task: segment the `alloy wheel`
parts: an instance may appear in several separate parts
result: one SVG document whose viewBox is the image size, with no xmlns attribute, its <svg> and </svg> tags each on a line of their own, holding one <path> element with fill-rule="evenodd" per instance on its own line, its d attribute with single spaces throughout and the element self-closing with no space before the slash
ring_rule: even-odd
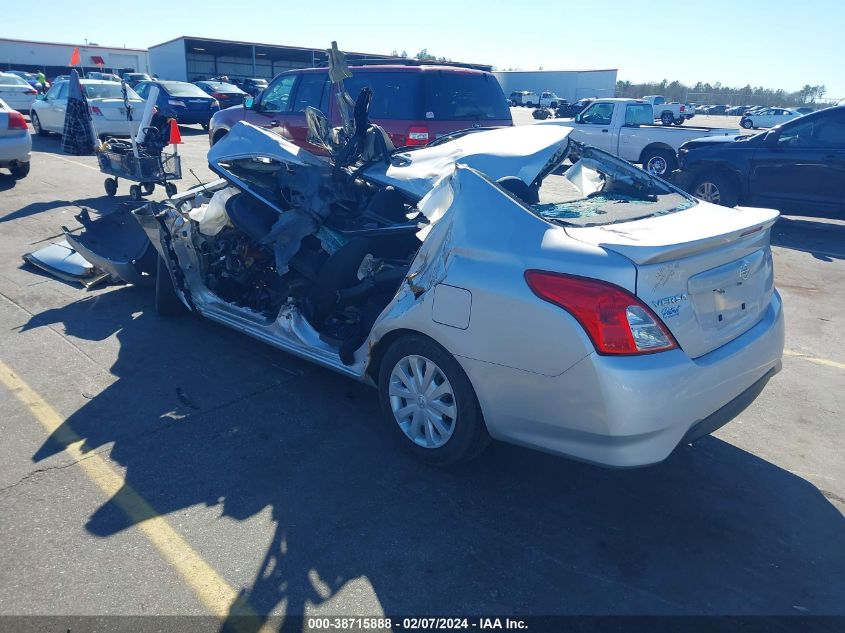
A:
<svg viewBox="0 0 845 633">
<path fill-rule="evenodd" d="M 716 204 L 720 204 L 721 196 L 719 189 L 714 183 L 706 181 L 699 184 L 693 193 L 694 197 L 698 198 L 706 202 Z"/>
<path fill-rule="evenodd" d="M 663 157 L 659 156 L 655 156 L 648 160 L 647 166 L 647 170 L 652 174 L 660 176 L 666 173 L 667 167 L 667 162 Z"/>
<path fill-rule="evenodd" d="M 457 419 L 457 405 L 453 388 L 443 371 L 430 359 L 417 355 L 408 355 L 398 361 L 391 372 L 389 384 L 389 396 L 390 406 L 395 420 L 406 437 L 420 447 L 432 449 L 445 445 L 454 433 Z"/>
</svg>

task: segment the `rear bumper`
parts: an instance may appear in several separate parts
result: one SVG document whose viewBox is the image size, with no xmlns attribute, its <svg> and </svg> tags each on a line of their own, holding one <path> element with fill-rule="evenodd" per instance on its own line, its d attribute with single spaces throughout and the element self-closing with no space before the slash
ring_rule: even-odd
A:
<svg viewBox="0 0 845 633">
<path fill-rule="evenodd" d="M 179 124 L 207 124 L 210 122 L 211 118 L 217 110 L 212 111 L 179 111 L 170 113 L 167 115 L 176 118 Z"/>
<path fill-rule="evenodd" d="M 549 377 L 464 358 L 460 359 L 476 390 L 490 434 L 498 439 L 611 467 L 638 467 L 663 461 L 680 443 L 711 432 L 734 418 L 754 399 L 771 376 L 780 370 L 784 339 L 784 320 L 780 296 L 775 292 L 763 319 L 745 333 L 717 350 L 693 360 L 680 350 L 635 357 L 615 357 L 590 354 L 558 377 Z"/>
<path fill-rule="evenodd" d="M 30 162 L 32 143 L 30 134 L 19 134 L 21 135 L 7 136 L 0 137 L 0 167 L 4 167 L 13 166 L 22 163 Z"/>
</svg>

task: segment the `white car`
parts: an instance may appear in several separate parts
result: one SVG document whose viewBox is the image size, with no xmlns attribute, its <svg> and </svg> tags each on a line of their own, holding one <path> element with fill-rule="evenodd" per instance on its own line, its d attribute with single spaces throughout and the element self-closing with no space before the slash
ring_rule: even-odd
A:
<svg viewBox="0 0 845 633">
<path fill-rule="evenodd" d="M 740 119 L 740 125 L 745 129 L 771 128 L 803 115 L 793 109 L 779 108 L 768 108 L 761 111 L 752 113 L 747 113 Z"/>
<path fill-rule="evenodd" d="M 32 143 L 28 126 L 21 113 L 10 107 L 0 98 L 0 168 L 8 168 L 14 178 L 22 178 L 29 174 L 30 167 L 30 160 Z"/>
<path fill-rule="evenodd" d="M 136 134 L 140 126 L 140 122 L 145 102 L 135 91 L 127 87 L 129 102 L 132 109 L 132 121 L 127 120 L 127 113 L 123 97 L 121 84 L 109 81 L 82 79 L 80 83 L 87 98 L 92 117 L 93 130 L 97 136 L 128 136 Z M 56 82 L 45 95 L 38 97 L 32 106 L 30 115 L 33 128 L 37 134 L 42 135 L 52 132 L 62 134 L 64 126 L 69 81 Z"/>
<path fill-rule="evenodd" d="M 25 80 L 14 74 L 0 72 L 0 98 L 12 109 L 22 112 L 28 112 L 36 99 L 37 91 Z"/>
</svg>

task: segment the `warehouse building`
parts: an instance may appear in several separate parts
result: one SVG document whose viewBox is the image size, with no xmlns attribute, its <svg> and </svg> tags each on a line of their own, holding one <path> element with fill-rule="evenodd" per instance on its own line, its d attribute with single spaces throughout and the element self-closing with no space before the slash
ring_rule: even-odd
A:
<svg viewBox="0 0 845 633">
<path fill-rule="evenodd" d="M 83 71 L 126 72 L 150 72 L 147 50 L 99 46 L 94 44 L 51 43 L 13 39 L 0 39 L 0 70 L 19 70 L 33 72 L 41 69 L 48 78 L 68 73 L 70 69 L 69 64 L 74 48 L 79 48 Z"/>
<path fill-rule="evenodd" d="M 234 80 L 254 77 L 270 79 L 279 73 L 289 69 L 313 67 L 327 61 L 326 48 L 315 48 L 245 42 L 183 36 L 149 48 L 151 70 L 161 78 L 190 81 L 224 75 Z M 348 62 L 352 64 L 365 60 L 376 61 L 397 59 L 388 55 L 367 53 L 345 52 Z M 457 63 L 461 66 L 490 70 L 491 66 L 487 65 Z"/>
<path fill-rule="evenodd" d="M 617 77 L 617 69 L 600 69 L 602 70 L 514 71 L 493 71 L 506 95 L 512 92 L 525 90 L 541 93 L 545 91 L 551 91 L 571 102 L 588 97 L 614 97 Z"/>
</svg>

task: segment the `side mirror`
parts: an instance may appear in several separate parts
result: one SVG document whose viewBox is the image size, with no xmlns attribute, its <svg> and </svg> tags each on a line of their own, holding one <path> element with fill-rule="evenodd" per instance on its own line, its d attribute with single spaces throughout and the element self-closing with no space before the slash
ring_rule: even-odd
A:
<svg viewBox="0 0 845 633">
<path fill-rule="evenodd" d="M 247 96 L 244 100 L 243 105 L 245 109 L 254 109 L 255 101 L 254 97 L 250 96 Z"/>
<path fill-rule="evenodd" d="M 576 123 L 582 123 L 582 113 L 581 115 L 580 113 L 576 115 L 574 119 Z"/>
</svg>

